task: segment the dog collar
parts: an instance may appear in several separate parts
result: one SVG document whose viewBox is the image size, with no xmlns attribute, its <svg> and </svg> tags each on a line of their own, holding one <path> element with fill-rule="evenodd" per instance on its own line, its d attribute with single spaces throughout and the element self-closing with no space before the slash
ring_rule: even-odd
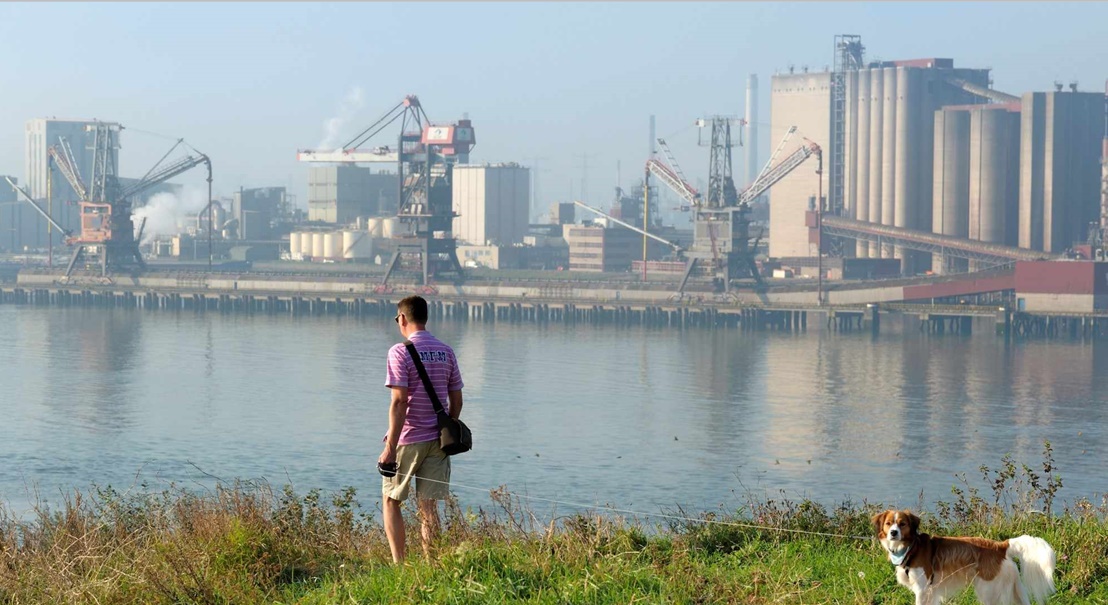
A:
<svg viewBox="0 0 1108 605">
<path fill-rule="evenodd" d="M 912 549 L 913 543 L 908 546 L 904 551 L 904 552 L 898 555 L 890 551 L 889 556 L 892 563 L 897 566 L 902 565 L 907 561 L 907 558 Z"/>
</svg>

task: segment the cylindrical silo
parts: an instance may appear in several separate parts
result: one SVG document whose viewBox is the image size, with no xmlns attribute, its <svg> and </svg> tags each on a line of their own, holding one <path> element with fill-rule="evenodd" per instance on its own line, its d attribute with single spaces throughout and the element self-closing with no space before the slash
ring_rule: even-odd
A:
<svg viewBox="0 0 1108 605">
<path fill-rule="evenodd" d="M 855 72 L 858 76 L 857 131 L 857 151 L 854 158 L 854 163 L 857 167 L 856 179 L 857 221 L 870 221 L 869 193 L 870 189 L 870 154 L 871 146 L 870 129 L 872 100 L 871 95 L 871 78 L 868 70 Z M 856 248 L 856 256 L 865 258 L 870 256 L 870 243 L 866 241 L 858 241 Z"/>
<path fill-rule="evenodd" d="M 367 227 L 370 237 L 377 238 L 382 237 L 382 219 L 377 217 L 370 217 L 367 222 Z"/>
<path fill-rule="evenodd" d="M 212 215 L 211 219 L 215 227 L 214 231 L 220 231 L 227 219 L 227 213 L 223 206 L 217 203 L 213 203 L 211 210 Z"/>
<path fill-rule="evenodd" d="M 881 197 L 881 223 L 890 226 L 895 225 L 895 206 L 896 184 L 895 180 L 896 154 L 897 88 L 897 75 L 895 67 L 885 67 L 883 71 L 883 100 L 881 180 L 882 184 Z M 882 244 L 881 258 L 893 258 L 893 248 L 891 244 Z"/>
<path fill-rule="evenodd" d="M 843 165 L 845 208 L 848 217 L 857 219 L 857 163 L 856 163 L 858 136 L 857 118 L 858 114 L 858 71 L 847 71 L 845 75 L 846 92 L 845 115 L 845 139 Z"/>
<path fill-rule="evenodd" d="M 300 246 L 302 254 L 310 257 L 312 254 L 312 236 L 311 232 L 302 232 L 299 234 L 301 241 Z"/>
<path fill-rule="evenodd" d="M 301 239 L 298 232 L 292 232 L 289 236 L 289 250 L 291 258 L 295 259 L 301 255 Z"/>
<path fill-rule="evenodd" d="M 369 258 L 372 252 L 372 240 L 368 232 L 364 230 L 353 230 L 351 231 L 344 231 L 342 235 L 342 259 L 350 261 L 363 261 Z"/>
<path fill-rule="evenodd" d="M 338 237 L 338 243 L 336 243 L 336 233 L 332 232 L 327 233 L 324 233 L 322 238 L 323 258 L 332 260 L 341 255 L 342 254 L 336 255 L 336 250 L 341 244 L 341 231 Z"/>
<path fill-rule="evenodd" d="M 970 151 L 969 238 L 994 243 L 1009 244 L 1010 222 L 1017 219 L 1018 196 L 1019 114 L 1004 107 L 987 106 L 972 109 L 970 120 Z"/>
<path fill-rule="evenodd" d="M 935 111 L 934 140 L 934 161 L 932 227 L 933 233 L 964 238 L 968 236 L 970 165 L 970 113 L 965 109 L 952 108 Z M 944 258 L 942 254 L 934 254 L 931 269 L 937 273 L 957 272 L 967 270 L 963 259 Z"/>
<path fill-rule="evenodd" d="M 913 196 L 914 191 L 912 174 L 915 163 L 912 152 L 916 134 L 914 130 L 915 118 L 916 87 L 913 78 L 914 69 L 909 67 L 896 67 L 897 81 L 894 168 L 894 226 L 904 228 L 913 227 L 910 214 L 914 211 Z M 904 250 L 896 246 L 894 250 L 894 257 L 902 259 L 906 268 L 910 265 L 905 257 Z"/>
<path fill-rule="evenodd" d="M 317 232 L 312 234 L 312 254 L 313 260 L 321 260 L 325 258 L 324 235 L 325 234 Z"/>
<path fill-rule="evenodd" d="M 882 187 L 883 131 L 884 95 L 883 89 L 884 71 L 880 68 L 869 69 L 871 86 L 870 95 L 871 102 L 870 113 L 870 140 L 869 151 L 870 155 L 869 178 L 869 219 L 871 223 L 882 224 Z M 875 242 L 870 242 L 870 258 L 880 258 L 880 246 Z"/>
<path fill-rule="evenodd" d="M 354 230 L 344 230 L 341 234 L 341 242 L 340 257 L 345 260 L 349 260 L 353 259 L 353 251 L 355 242 L 359 236 L 365 235 L 362 232 Z"/>
<path fill-rule="evenodd" d="M 917 90 L 917 125 L 918 143 L 915 148 L 916 171 L 915 182 L 915 196 L 916 208 L 913 218 L 913 228 L 928 232 L 932 227 L 934 155 L 935 133 L 935 111 L 941 107 L 937 101 L 937 96 L 934 91 L 944 85 L 937 78 L 936 69 L 920 69 Z M 918 252 L 921 263 L 927 263 L 931 256 Z"/>
<path fill-rule="evenodd" d="M 399 219 L 395 217 L 389 217 L 382 220 L 382 237 L 386 239 L 396 237 L 398 234 Z"/>
</svg>

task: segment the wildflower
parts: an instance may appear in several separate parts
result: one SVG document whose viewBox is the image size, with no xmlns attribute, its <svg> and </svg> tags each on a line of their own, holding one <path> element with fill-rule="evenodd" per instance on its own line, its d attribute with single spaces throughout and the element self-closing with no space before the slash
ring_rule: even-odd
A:
<svg viewBox="0 0 1108 605">
<path fill-rule="evenodd" d="M 865 574 L 863 571 L 859 571 L 858 573 L 858 577 L 861 579 L 865 579 Z"/>
</svg>

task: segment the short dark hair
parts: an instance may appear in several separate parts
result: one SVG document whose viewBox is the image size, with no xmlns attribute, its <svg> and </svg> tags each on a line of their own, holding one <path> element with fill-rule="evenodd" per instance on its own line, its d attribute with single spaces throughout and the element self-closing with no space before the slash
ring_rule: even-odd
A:
<svg viewBox="0 0 1108 605">
<path fill-rule="evenodd" d="M 424 325 L 427 323 L 429 314 L 427 301 L 423 297 L 416 295 L 403 298 L 397 304 L 398 311 L 404 315 L 409 321 L 417 325 Z"/>
</svg>

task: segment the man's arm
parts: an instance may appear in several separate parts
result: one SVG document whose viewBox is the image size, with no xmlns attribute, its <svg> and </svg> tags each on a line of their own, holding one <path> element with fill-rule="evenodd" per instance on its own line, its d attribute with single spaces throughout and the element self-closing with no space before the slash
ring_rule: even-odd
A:
<svg viewBox="0 0 1108 605">
<path fill-rule="evenodd" d="M 450 416 L 455 419 L 459 418 L 463 405 L 463 399 L 461 389 L 456 391 L 449 391 L 448 394 L 449 407 L 450 411 Z"/>
<path fill-rule="evenodd" d="M 389 427 L 384 449 L 378 462 L 390 463 L 394 461 L 398 444 L 399 437 L 405 421 L 408 409 L 408 388 L 393 386 L 391 390 L 391 398 L 389 414 Z"/>
</svg>

